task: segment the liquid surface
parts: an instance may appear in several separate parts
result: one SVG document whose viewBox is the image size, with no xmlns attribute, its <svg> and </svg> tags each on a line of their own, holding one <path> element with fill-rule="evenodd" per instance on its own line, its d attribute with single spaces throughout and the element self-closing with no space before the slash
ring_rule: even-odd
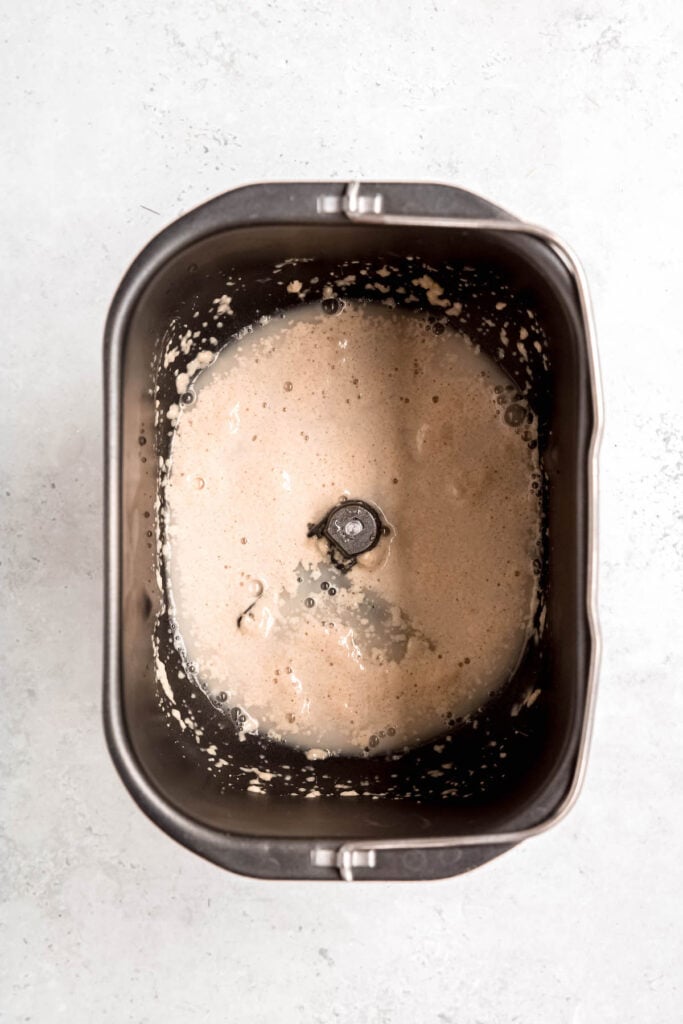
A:
<svg viewBox="0 0 683 1024">
<path fill-rule="evenodd" d="M 166 490 L 170 546 L 168 563 L 173 616 L 202 683 L 245 711 L 246 725 L 320 756 L 330 753 L 377 753 L 422 742 L 446 730 L 448 720 L 471 712 L 508 678 L 523 651 L 535 606 L 536 584 L 532 566 L 539 529 L 539 506 L 530 484 L 538 468 L 535 426 L 508 377 L 452 329 L 437 335 L 423 316 L 349 305 L 337 315 L 325 315 L 318 306 L 266 324 L 221 353 L 196 382 L 192 404 L 181 404 L 172 446 L 172 467 Z M 331 564 L 327 543 L 306 533 L 344 498 L 361 498 L 378 508 L 389 533 L 345 575 Z"/>
</svg>

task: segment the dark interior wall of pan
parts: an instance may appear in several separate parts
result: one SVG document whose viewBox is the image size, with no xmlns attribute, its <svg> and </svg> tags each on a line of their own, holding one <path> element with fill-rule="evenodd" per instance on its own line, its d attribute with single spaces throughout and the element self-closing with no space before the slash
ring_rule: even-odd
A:
<svg viewBox="0 0 683 1024">
<path fill-rule="evenodd" d="M 588 658 L 586 612 L 586 464 L 591 433 L 589 373 L 570 275 L 546 246 L 527 238 L 444 230 L 294 224 L 243 227 L 209 236 L 170 260 L 140 298 L 129 326 L 123 359 L 122 561 L 122 694 L 129 735 L 143 771 L 171 803 L 193 819 L 217 828 L 250 835 L 318 837 L 396 837 L 456 834 L 531 826 L 545 817 L 566 793 L 576 757 Z M 414 265 L 425 264 L 464 311 L 456 326 L 497 359 L 501 326 L 530 328 L 529 309 L 550 350 L 547 371 L 529 345 L 534 360 L 530 401 L 538 417 L 543 464 L 548 477 L 544 498 L 548 534 L 541 560 L 541 584 L 547 604 L 547 620 L 539 645 L 531 644 L 514 680 L 471 722 L 456 723 L 435 752 L 433 742 L 400 758 L 336 758 L 312 764 L 300 754 L 254 735 L 239 744 L 232 721 L 206 695 L 199 705 L 206 740 L 233 749 L 240 766 L 264 765 L 258 756 L 266 750 L 269 763 L 291 766 L 293 776 L 317 774 L 321 800 L 293 799 L 284 785 L 265 797 L 245 793 L 247 776 L 237 771 L 214 775 L 206 771 L 194 740 L 170 728 L 155 687 L 151 637 L 160 604 L 149 537 L 156 494 L 156 455 L 168 455 L 168 437 L 155 435 L 151 369 L 158 358 L 160 338 L 174 318 L 184 321 L 223 292 L 226 275 L 238 276 L 241 290 L 221 343 L 241 327 L 300 300 L 274 285 L 270 271 L 279 261 L 294 258 L 306 261 L 295 274 L 320 277 L 320 289 L 348 260 L 389 261 L 414 277 Z M 393 794 L 377 800 L 340 800 L 334 793 L 334 779 L 351 780 L 357 789 Z M 524 383 L 520 360 L 507 353 L 500 362 L 520 388 Z M 199 702 L 173 680 L 179 707 L 190 702 L 196 718 Z M 427 773 L 447 762 L 454 766 L 446 778 L 432 779 Z M 523 696 L 539 688 L 540 695 L 531 706 L 524 706 Z M 170 641 L 164 654 L 172 667 L 176 654 Z M 505 311 L 495 311 L 496 298 L 505 296 Z M 504 762 L 491 752 L 505 748 Z M 424 313 L 436 313 L 424 298 Z"/>
</svg>

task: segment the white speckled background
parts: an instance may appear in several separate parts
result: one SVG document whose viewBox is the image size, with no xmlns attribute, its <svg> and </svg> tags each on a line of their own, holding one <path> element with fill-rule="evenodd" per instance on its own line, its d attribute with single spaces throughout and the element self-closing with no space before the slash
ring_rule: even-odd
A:
<svg viewBox="0 0 683 1024">
<path fill-rule="evenodd" d="M 2 738 L 0 756 L 4 832 L 0 1020 L 8 1022 L 220 1022 L 523 1024 L 672 1024 L 681 1020 L 682 889 L 683 427 L 681 416 L 683 244 L 682 111 L 683 12 L 676 0 L 365 1 L 169 0 L 166 4 L 65 2 L 5 5 L 0 66 L 2 313 Z M 478 191 L 517 214 L 553 228 L 576 247 L 589 273 L 596 310 L 607 413 L 602 460 L 601 610 L 605 649 L 592 757 L 583 798 L 564 824 L 467 877 L 439 883 L 365 885 L 264 883 L 230 876 L 172 843 L 135 808 L 108 761 L 100 725 L 102 584 L 101 331 L 109 299 L 126 265 L 153 232 L 213 194 L 252 179 L 348 177 L 446 180 Z"/>
</svg>

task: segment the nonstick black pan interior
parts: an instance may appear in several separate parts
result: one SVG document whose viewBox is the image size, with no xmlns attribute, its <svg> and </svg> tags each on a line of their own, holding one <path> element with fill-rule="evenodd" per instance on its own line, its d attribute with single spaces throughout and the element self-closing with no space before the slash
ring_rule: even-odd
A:
<svg viewBox="0 0 683 1024">
<path fill-rule="evenodd" d="M 276 837 L 359 838 L 454 835 L 531 827 L 545 818 L 565 795 L 574 766 L 584 707 L 589 647 L 586 614 L 586 464 L 592 427 L 589 372 L 571 277 L 547 247 L 526 237 L 461 231 L 345 225 L 259 225 L 215 233 L 170 259 L 141 295 L 128 326 L 122 360 L 122 697 L 128 734 L 143 771 L 169 802 L 193 820 L 235 834 Z M 190 678 L 158 589 L 154 529 L 159 457 L 168 457 L 170 438 L 163 411 L 178 396 L 160 357 L 163 345 L 201 322 L 230 279 L 235 313 L 210 330 L 221 346 L 262 315 L 271 316 L 302 301 L 282 287 L 282 263 L 308 290 L 306 301 L 320 302 L 325 284 L 355 271 L 393 265 L 392 296 L 401 304 L 397 287 L 426 271 L 443 286 L 448 299 L 463 306 L 456 327 L 498 361 L 536 412 L 544 479 L 542 491 L 546 532 L 538 557 L 541 606 L 537 630 L 513 679 L 475 715 L 451 724 L 444 736 L 398 757 L 334 758 L 312 763 L 302 753 L 252 733 L 240 739 L 233 710 L 214 699 Z M 155 634 L 174 693 L 173 708 L 155 679 L 152 639 Z M 350 300 L 378 301 L 364 278 L 334 291 Z M 262 794 L 247 792 L 253 767 L 273 775 Z M 414 306 L 438 323 L 443 310 L 430 304 L 423 290 Z M 524 357 L 515 344 L 501 345 L 501 331 L 516 340 L 522 328 L 528 337 Z M 155 397 L 160 401 L 162 427 L 155 430 Z M 339 784 L 362 795 L 342 800 Z M 323 795 L 314 801 L 302 795 L 313 786 Z M 203 747 L 217 751 L 210 763 Z"/>
</svg>

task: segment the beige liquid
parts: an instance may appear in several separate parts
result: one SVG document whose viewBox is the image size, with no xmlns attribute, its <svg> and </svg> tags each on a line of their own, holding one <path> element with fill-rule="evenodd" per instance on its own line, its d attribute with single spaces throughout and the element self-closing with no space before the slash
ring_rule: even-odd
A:
<svg viewBox="0 0 683 1024">
<path fill-rule="evenodd" d="M 495 364 L 451 330 L 436 336 L 423 317 L 372 307 L 347 306 L 339 316 L 325 316 L 317 306 L 269 323 L 225 351 L 197 380 L 195 402 L 180 411 L 172 447 L 172 468 L 167 488 L 173 616 L 202 681 L 248 712 L 247 726 L 309 750 L 312 758 L 325 752 L 374 753 L 422 742 L 444 731 L 448 718 L 468 714 L 513 672 L 529 634 L 537 590 L 532 565 L 539 528 L 539 508 L 530 483 L 538 468 L 534 424 L 514 427 L 503 416 L 513 388 Z M 307 536 L 307 528 L 345 497 L 366 499 L 379 509 L 391 532 L 344 577 L 331 565 L 326 543 Z"/>
</svg>

